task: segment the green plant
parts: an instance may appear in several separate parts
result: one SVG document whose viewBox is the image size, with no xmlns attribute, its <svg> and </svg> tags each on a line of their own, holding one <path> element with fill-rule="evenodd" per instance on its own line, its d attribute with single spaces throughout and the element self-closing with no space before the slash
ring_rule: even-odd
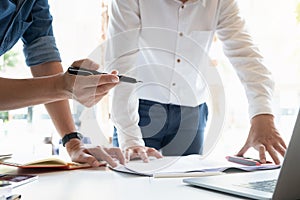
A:
<svg viewBox="0 0 300 200">
<path fill-rule="evenodd" d="M 7 68 L 5 67 L 15 67 L 16 63 L 17 65 L 18 59 L 18 55 L 20 55 L 16 52 L 12 50 L 9 51 L 2 55 L 1 59 L 3 59 L 0 62 L 0 70 L 3 71 Z"/>
<path fill-rule="evenodd" d="M 9 115 L 8 111 L 4 111 L 0 112 L 0 121 L 2 118 L 3 122 L 4 122 L 8 121 L 9 117 Z"/>
</svg>

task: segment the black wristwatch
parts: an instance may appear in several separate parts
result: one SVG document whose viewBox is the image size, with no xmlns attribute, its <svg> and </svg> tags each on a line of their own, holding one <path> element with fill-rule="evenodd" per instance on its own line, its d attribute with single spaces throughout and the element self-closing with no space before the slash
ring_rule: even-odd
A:
<svg viewBox="0 0 300 200">
<path fill-rule="evenodd" d="M 65 148 L 66 143 L 70 141 L 71 139 L 76 138 L 80 140 L 83 139 L 83 135 L 81 133 L 77 132 L 72 132 L 70 133 L 65 135 L 62 139 L 62 143 Z"/>
</svg>

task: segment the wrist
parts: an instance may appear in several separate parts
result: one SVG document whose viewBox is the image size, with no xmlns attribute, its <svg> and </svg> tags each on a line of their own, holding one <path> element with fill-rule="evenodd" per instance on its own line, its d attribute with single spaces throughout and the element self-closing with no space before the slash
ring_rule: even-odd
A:
<svg viewBox="0 0 300 200">
<path fill-rule="evenodd" d="M 264 120 L 271 122 L 275 121 L 274 120 L 274 116 L 270 114 L 260 114 L 255 116 L 251 119 L 251 123 L 255 122 L 259 121 L 258 122 L 263 120 L 266 121 Z"/>
<path fill-rule="evenodd" d="M 81 143 L 82 138 L 83 140 L 83 135 L 81 133 L 74 131 L 76 132 L 72 132 L 67 134 L 62 137 L 62 143 L 65 148 L 67 144 L 69 146 L 68 144 L 71 143 L 75 143 L 73 142 L 79 143 L 77 142 Z"/>
<path fill-rule="evenodd" d="M 73 77 L 72 77 L 67 72 L 63 74 L 59 74 L 57 77 L 58 80 L 56 82 L 56 90 L 59 96 L 60 96 L 64 99 L 72 99 L 73 95 L 73 89 L 74 85 L 71 83 L 74 83 Z"/>
</svg>

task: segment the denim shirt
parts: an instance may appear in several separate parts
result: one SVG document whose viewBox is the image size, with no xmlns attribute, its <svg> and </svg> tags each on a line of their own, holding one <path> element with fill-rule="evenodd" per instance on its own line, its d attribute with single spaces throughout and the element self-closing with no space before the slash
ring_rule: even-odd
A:
<svg viewBox="0 0 300 200">
<path fill-rule="evenodd" d="M 12 0 L 1 0 L 0 9 L 0 56 L 12 48 L 16 44 L 19 39 L 22 39 L 24 49 L 23 49 L 27 65 L 32 66 L 51 61 L 61 61 L 60 55 L 55 43 L 55 39 L 53 35 L 52 24 L 52 17 L 49 10 L 48 0 L 18 0 L 17 6 Z"/>
</svg>

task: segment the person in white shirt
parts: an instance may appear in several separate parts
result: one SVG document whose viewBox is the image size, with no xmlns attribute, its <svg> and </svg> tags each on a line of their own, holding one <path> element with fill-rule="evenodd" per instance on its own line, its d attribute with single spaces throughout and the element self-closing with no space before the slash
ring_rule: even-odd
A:
<svg viewBox="0 0 300 200">
<path fill-rule="evenodd" d="M 118 69 L 120 74 L 127 74 L 136 77 L 144 83 L 132 85 L 122 83 L 114 88 L 112 102 L 112 119 L 115 125 L 114 144 L 125 150 L 127 159 L 139 157 L 148 163 L 148 156 L 162 157 L 161 153 L 165 155 L 186 155 L 196 153 L 202 154 L 204 129 L 206 125 L 208 112 L 206 103 L 207 99 L 207 87 L 203 70 L 208 60 L 208 53 L 215 33 L 223 43 L 224 52 L 231 62 L 245 88 L 249 104 L 249 113 L 251 121 L 251 126 L 248 139 L 237 155 L 242 156 L 249 148 L 253 147 L 259 151 L 259 156 L 262 163 L 266 163 L 266 152 L 268 152 L 276 164 L 280 163 L 278 153 L 283 156 L 286 149 L 286 145 L 274 125 L 274 116 L 272 112 L 272 95 L 274 84 L 269 71 L 263 63 L 263 58 L 246 29 L 244 20 L 240 16 L 236 0 L 112 0 L 110 10 L 110 17 L 108 30 L 107 63 L 108 68 Z"/>
</svg>

